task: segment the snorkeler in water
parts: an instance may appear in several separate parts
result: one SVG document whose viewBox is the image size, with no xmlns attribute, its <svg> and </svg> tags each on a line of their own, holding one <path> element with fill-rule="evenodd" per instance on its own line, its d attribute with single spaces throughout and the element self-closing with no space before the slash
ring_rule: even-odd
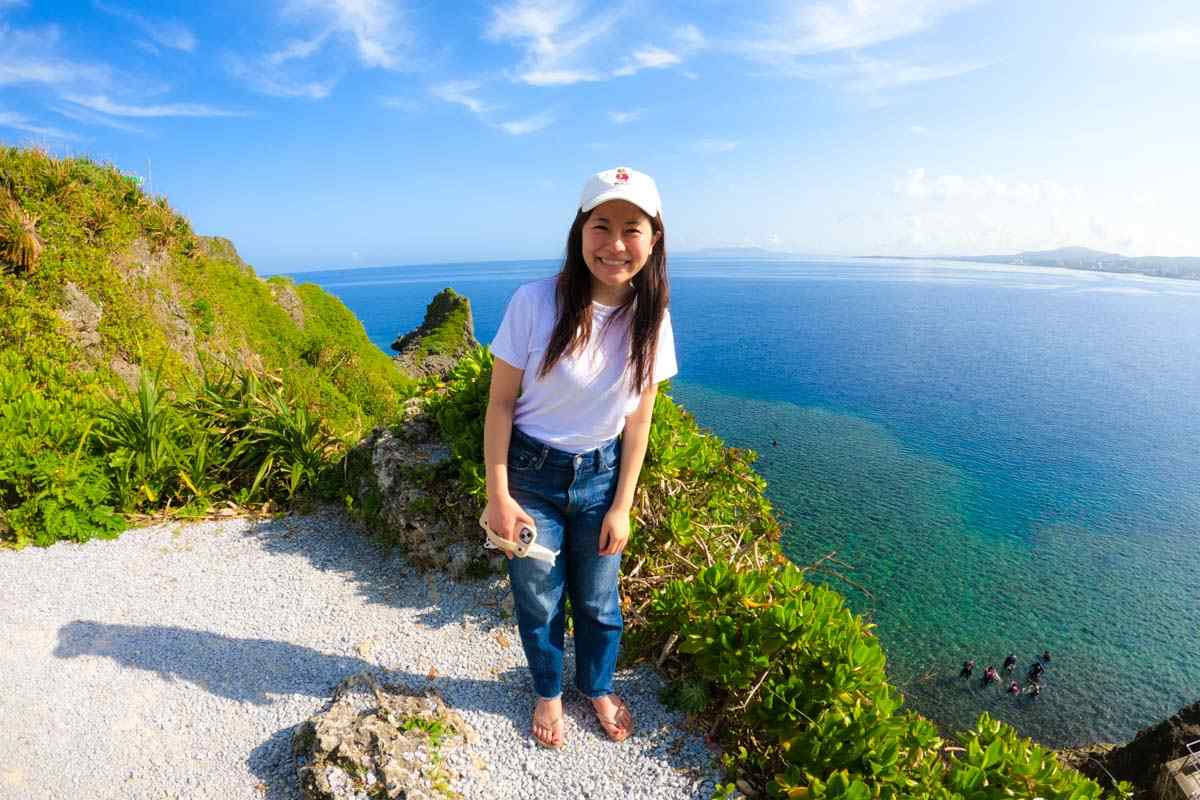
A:
<svg viewBox="0 0 1200 800">
<path fill-rule="evenodd" d="M 1021 694 L 1021 689 L 1020 684 L 1016 681 L 1012 681 L 1007 689 L 1008 693 L 1013 695 L 1017 695 Z"/>
<path fill-rule="evenodd" d="M 1012 672 L 1017 663 L 1017 657 L 1011 653 L 1005 659 L 1003 666 L 1005 672 Z"/>
<path fill-rule="evenodd" d="M 960 677 L 966 678 L 970 677 L 976 664 L 975 659 L 970 659 L 963 663 L 960 673 Z"/>
</svg>

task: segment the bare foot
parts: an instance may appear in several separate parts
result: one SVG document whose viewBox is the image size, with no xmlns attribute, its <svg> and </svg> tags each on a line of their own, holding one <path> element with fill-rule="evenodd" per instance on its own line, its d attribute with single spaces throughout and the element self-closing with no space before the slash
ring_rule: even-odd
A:
<svg viewBox="0 0 1200 800">
<path fill-rule="evenodd" d="M 597 718 L 609 739 L 615 742 L 622 742 L 632 733 L 634 725 L 632 716 L 623 701 L 616 694 L 610 694 L 593 699 L 592 703 Z"/>
<path fill-rule="evenodd" d="M 533 713 L 532 728 L 532 734 L 540 746 L 553 748 L 560 748 L 565 744 L 564 737 L 564 727 L 561 697 L 550 700 L 539 698 Z"/>
</svg>

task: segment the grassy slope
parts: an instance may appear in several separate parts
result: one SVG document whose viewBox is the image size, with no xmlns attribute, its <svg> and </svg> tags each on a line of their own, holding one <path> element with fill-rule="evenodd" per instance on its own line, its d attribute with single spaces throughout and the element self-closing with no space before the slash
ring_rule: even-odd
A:
<svg viewBox="0 0 1200 800">
<path fill-rule="evenodd" d="M 178 386 L 197 371 L 198 355 L 256 365 L 284 375 L 309 407 L 325 416 L 342 437 L 353 438 L 375 422 L 387 418 L 412 381 L 368 340 L 360 322 L 335 298 L 313 285 L 294 286 L 284 277 L 260 280 L 225 240 L 201 240 L 163 198 L 150 198 L 117 169 L 80 159 L 57 160 L 37 151 L 6 148 L 0 152 L 0 203 L 12 198 L 26 214 L 35 215 L 44 250 L 31 274 L 8 267 L 0 281 L 0 350 L 41 355 L 72 368 L 89 390 L 112 391 L 118 384 L 113 359 L 161 370 L 168 386 Z M 82 349 L 56 311 L 66 305 L 65 286 L 70 281 L 101 306 L 100 344 Z M 275 297 L 282 290 L 298 298 L 300 325 Z"/>
</svg>

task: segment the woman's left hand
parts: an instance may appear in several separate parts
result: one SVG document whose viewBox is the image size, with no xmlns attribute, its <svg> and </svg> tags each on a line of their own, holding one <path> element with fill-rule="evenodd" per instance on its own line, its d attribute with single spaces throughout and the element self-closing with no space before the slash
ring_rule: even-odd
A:
<svg viewBox="0 0 1200 800">
<path fill-rule="evenodd" d="M 599 540 L 599 549 L 598 554 L 602 556 L 620 554 L 625 547 L 630 536 L 630 515 L 628 510 L 612 508 L 606 514 L 603 520 Z"/>
</svg>

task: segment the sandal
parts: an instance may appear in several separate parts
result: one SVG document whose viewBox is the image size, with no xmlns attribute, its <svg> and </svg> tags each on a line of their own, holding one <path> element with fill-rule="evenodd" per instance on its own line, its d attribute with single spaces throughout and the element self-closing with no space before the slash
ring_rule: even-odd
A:
<svg viewBox="0 0 1200 800">
<path fill-rule="evenodd" d="M 557 716 L 548 722 L 542 721 L 541 726 L 551 730 L 551 737 L 548 741 L 540 738 L 537 733 L 537 709 L 535 705 L 533 722 L 531 724 L 531 735 L 540 747 L 548 749 L 562 749 L 565 745 L 564 735 L 565 731 L 564 720 L 561 708 Z"/>
<path fill-rule="evenodd" d="M 622 742 L 630 736 L 634 729 L 633 717 L 622 699 L 614 694 L 608 696 L 617 707 L 610 717 L 606 717 L 593 707 L 596 717 L 610 740 L 614 742 Z"/>
</svg>

